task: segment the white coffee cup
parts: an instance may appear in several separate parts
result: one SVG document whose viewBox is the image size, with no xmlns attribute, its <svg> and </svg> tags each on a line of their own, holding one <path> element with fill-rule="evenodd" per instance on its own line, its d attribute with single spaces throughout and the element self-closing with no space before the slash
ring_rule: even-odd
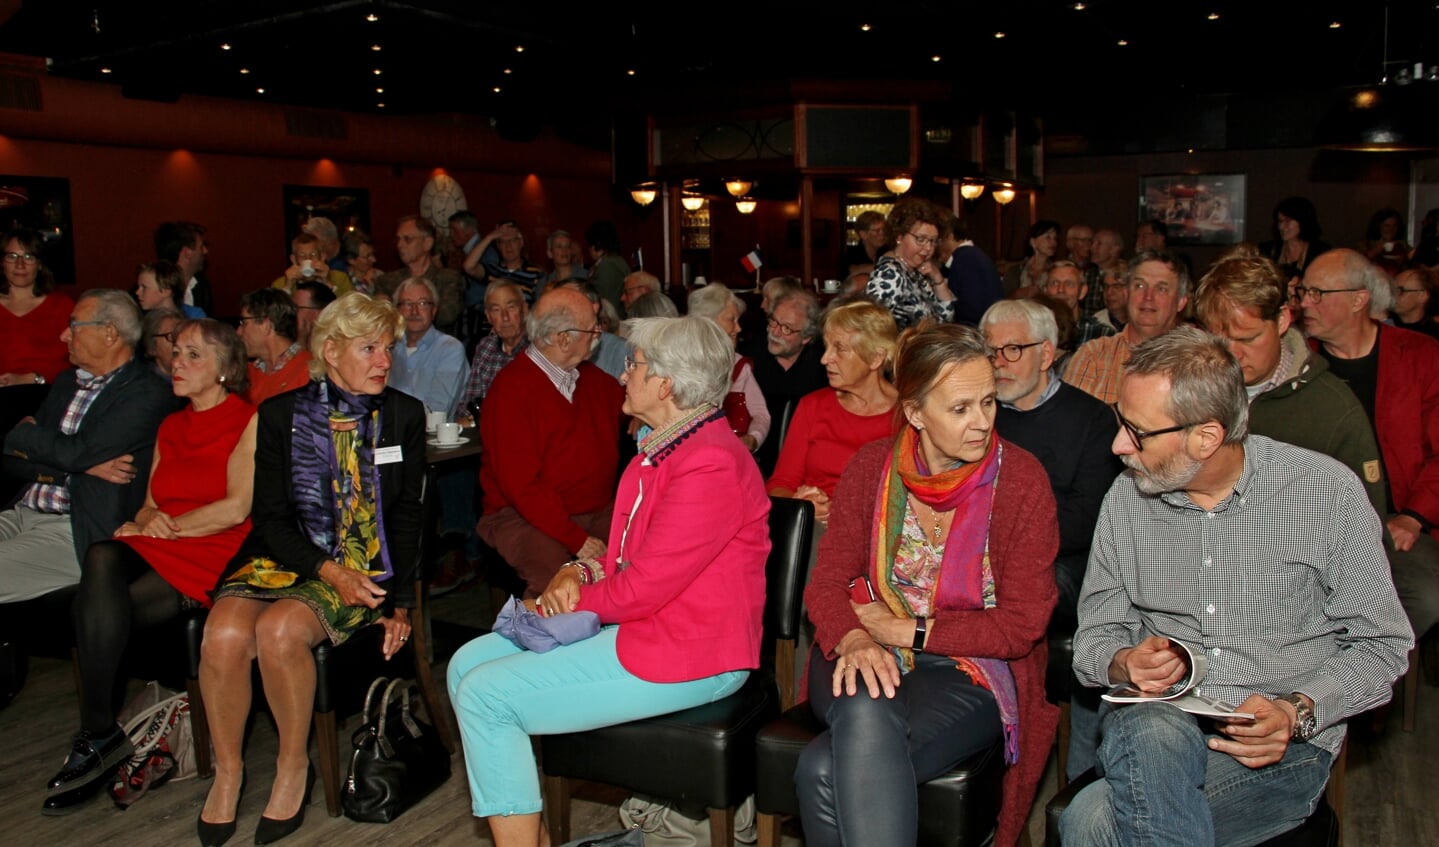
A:
<svg viewBox="0 0 1439 847">
<path fill-rule="evenodd" d="M 446 414 L 442 411 L 428 411 L 426 417 L 426 428 L 428 432 L 433 433 L 446 421 Z"/>
<path fill-rule="evenodd" d="M 301 268 L 302 276 L 308 279 L 315 275 L 315 271 L 312 260 L 306 259 L 301 264 Z"/>
<path fill-rule="evenodd" d="M 455 444 L 459 442 L 461 435 L 462 428 L 460 424 L 456 422 L 445 422 L 440 424 L 437 430 L 437 441 L 441 444 Z"/>
<path fill-rule="evenodd" d="M 832 294 L 838 292 L 840 288 L 840 281 L 835 279 L 826 279 L 823 284 L 823 292 Z"/>
<path fill-rule="evenodd" d="M 703 287 L 707 284 L 706 277 L 702 276 L 696 276 L 694 280 L 694 286 L 697 288 Z"/>
</svg>

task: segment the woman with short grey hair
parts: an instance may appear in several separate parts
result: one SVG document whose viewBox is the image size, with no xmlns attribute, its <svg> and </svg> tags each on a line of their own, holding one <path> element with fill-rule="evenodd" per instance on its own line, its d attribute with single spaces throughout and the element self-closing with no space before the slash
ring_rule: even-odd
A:
<svg viewBox="0 0 1439 847">
<path fill-rule="evenodd" d="M 752 453 L 762 444 L 770 429 L 771 419 L 763 394 L 754 376 L 753 364 L 748 357 L 739 357 L 733 364 L 730 388 L 724 399 L 723 408 L 733 430 Z M 696 290 L 690 294 L 688 301 L 689 314 L 693 317 L 707 318 L 717 324 L 730 338 L 732 348 L 737 342 L 739 331 L 739 321 L 746 304 L 723 283 L 715 282 Z"/>
</svg>

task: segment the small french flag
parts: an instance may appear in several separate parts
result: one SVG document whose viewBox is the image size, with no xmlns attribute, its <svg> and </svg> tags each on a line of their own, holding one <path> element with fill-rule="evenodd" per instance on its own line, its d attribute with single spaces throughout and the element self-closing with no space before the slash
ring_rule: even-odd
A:
<svg viewBox="0 0 1439 847">
<path fill-rule="evenodd" d="M 753 273 L 763 266 L 759 250 L 755 249 L 741 259 L 741 263 L 747 272 Z"/>
</svg>

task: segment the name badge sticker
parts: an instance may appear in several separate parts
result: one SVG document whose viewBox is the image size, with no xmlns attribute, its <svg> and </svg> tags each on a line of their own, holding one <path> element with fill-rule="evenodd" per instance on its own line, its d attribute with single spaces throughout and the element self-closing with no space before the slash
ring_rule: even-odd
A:
<svg viewBox="0 0 1439 847">
<path fill-rule="evenodd" d="M 381 465 L 400 462 L 403 461 L 402 451 L 402 447 L 398 445 L 384 447 L 378 448 L 375 453 L 375 461 L 376 465 Z"/>
</svg>

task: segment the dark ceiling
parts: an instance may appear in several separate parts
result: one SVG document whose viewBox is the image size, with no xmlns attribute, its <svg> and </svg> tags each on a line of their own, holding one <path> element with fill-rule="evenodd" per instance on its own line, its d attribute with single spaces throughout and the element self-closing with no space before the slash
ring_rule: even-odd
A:
<svg viewBox="0 0 1439 847">
<path fill-rule="evenodd" d="M 718 91 L 760 91 L 766 83 L 797 79 L 895 81 L 894 100 L 911 100 L 903 80 L 948 80 L 960 99 L 1045 112 L 1098 112 L 1155 106 L 1168 96 L 1320 90 L 1379 81 L 1386 52 L 1385 4 L 1371 0 L 1298 2 L 1153 0 L 912 2 L 896 7 L 874 2 L 727 4 L 721 5 L 521 2 L 249 0 L 245 1 L 9 0 L 0 10 L 20 8 L 0 24 L 0 51 L 48 58 L 52 75 L 119 84 L 128 96 L 165 100 L 199 94 L 383 113 L 460 112 L 525 119 L 606 140 L 610 113 L 656 105 L 701 108 Z M 1416 61 L 1439 64 L 1439 2 L 1391 2 L 1387 46 L 1391 74 Z"/>
</svg>

